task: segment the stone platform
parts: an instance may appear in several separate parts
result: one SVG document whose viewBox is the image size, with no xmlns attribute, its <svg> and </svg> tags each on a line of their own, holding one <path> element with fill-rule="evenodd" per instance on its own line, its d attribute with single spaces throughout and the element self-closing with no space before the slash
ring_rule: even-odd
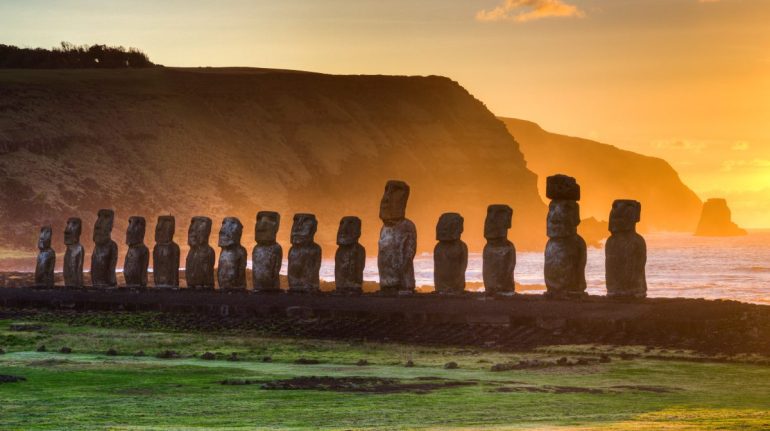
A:
<svg viewBox="0 0 770 431">
<path fill-rule="evenodd" d="M 653 298 L 626 302 L 593 296 L 578 300 L 549 300 L 540 295 L 519 294 L 512 297 L 490 298 L 474 293 L 452 296 L 433 294 L 416 294 L 408 296 L 309 294 L 265 293 L 149 289 L 140 291 L 127 289 L 99 290 L 58 288 L 0 287 L 0 307 L 6 310 L 48 309 L 69 312 L 104 311 L 124 312 L 145 311 L 159 312 L 171 321 L 185 320 L 188 326 L 201 330 L 234 328 L 265 329 L 278 334 L 327 338 L 341 338 L 517 348 L 527 348 L 539 345 L 600 343 L 605 344 L 633 344 L 728 353 L 756 353 L 770 355 L 770 306 L 742 303 L 734 301 L 672 298 Z"/>
</svg>

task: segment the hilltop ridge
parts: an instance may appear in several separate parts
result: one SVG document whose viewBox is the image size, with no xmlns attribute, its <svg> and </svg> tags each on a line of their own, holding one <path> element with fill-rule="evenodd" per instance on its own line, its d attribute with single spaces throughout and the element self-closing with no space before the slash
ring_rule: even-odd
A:
<svg viewBox="0 0 770 431">
<path fill-rule="evenodd" d="M 456 82 L 444 77 L 368 76 L 342 76 L 274 70 L 153 68 L 137 70 L 0 70 L 0 208 L 0 242 L 19 250 L 34 250 L 40 224 L 53 224 L 55 249 L 61 250 L 65 218 L 78 215 L 84 219 L 83 244 L 91 250 L 91 230 L 98 208 L 116 209 L 115 240 L 122 245 L 128 216 L 144 215 L 148 223 L 146 242 L 151 244 L 157 215 L 172 214 L 177 218 L 176 241 L 184 246 L 190 216 L 207 215 L 214 219 L 211 242 L 215 245 L 220 222 L 224 216 L 238 216 L 245 225 L 243 243 L 249 249 L 254 243 L 254 217 L 258 210 L 275 210 L 283 214 L 279 237 L 287 251 L 293 213 L 316 212 L 320 223 L 317 238 L 327 256 L 333 254 L 339 218 L 349 214 L 363 218 L 363 242 L 371 256 L 376 254 L 376 242 L 381 224 L 378 218 L 379 202 L 386 180 L 398 177 L 412 186 L 407 214 L 418 226 L 418 249 L 428 251 L 435 245 L 435 224 L 441 212 L 458 211 L 466 218 L 464 239 L 474 251 L 483 248 L 483 222 L 488 203 L 507 203 L 515 209 L 511 238 L 521 249 L 535 249 L 544 243 L 545 206 L 537 194 L 536 176 L 528 169 L 518 145 L 498 119 Z"/>
</svg>

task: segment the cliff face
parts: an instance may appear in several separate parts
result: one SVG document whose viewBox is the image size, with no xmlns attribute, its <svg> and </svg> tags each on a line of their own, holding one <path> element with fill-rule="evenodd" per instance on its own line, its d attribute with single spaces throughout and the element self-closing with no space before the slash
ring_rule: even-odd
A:
<svg viewBox="0 0 770 431">
<path fill-rule="evenodd" d="M 62 250 L 64 221 L 71 216 L 83 217 L 83 243 L 90 252 L 92 228 L 97 208 L 115 208 L 117 217 L 113 237 L 122 246 L 129 215 L 144 215 L 147 219 L 146 243 L 151 244 L 157 215 L 172 214 L 177 218 L 176 241 L 184 246 L 190 216 L 207 215 L 214 219 L 213 246 L 223 216 L 238 216 L 244 224 L 243 244 L 250 249 L 254 243 L 254 221 L 257 210 L 277 210 L 282 216 L 279 238 L 287 251 L 293 212 L 313 212 L 319 216 L 318 240 L 327 255 L 333 254 L 339 218 L 349 214 L 363 218 L 362 242 L 373 256 L 379 231 L 378 207 L 386 179 L 403 179 L 412 189 L 407 215 L 417 224 L 419 250 L 431 250 L 435 242 L 435 225 L 441 212 L 458 211 L 465 217 L 465 239 L 472 251 L 483 248 L 483 220 L 489 203 L 507 203 L 515 209 L 511 239 L 521 248 L 535 248 L 544 242 L 545 207 L 537 193 L 536 176 L 528 170 L 521 151 L 502 123 L 456 82 L 440 77 L 346 76 L 248 69 L 164 69 L 140 70 L 50 70 L 0 71 L 0 239 L 4 249 L 34 250 L 40 224 L 53 224 L 55 249 Z"/>
<path fill-rule="evenodd" d="M 748 234 L 745 230 L 737 226 L 731 219 L 731 212 L 725 199 L 712 198 L 706 201 L 703 205 L 702 213 L 699 222 L 695 231 L 695 235 L 700 236 L 739 236 Z"/>
<path fill-rule="evenodd" d="M 589 140 L 550 133 L 544 130 L 534 123 L 522 120 L 502 118 L 511 133 L 519 143 L 528 165 L 539 177 L 539 188 L 544 196 L 546 176 L 556 173 L 563 173 L 575 177 L 581 185 L 582 195 L 580 203 L 582 218 L 594 217 L 600 220 L 608 220 L 613 200 L 622 198 L 639 200 L 642 204 L 641 231 L 650 230 L 691 232 L 700 217 L 701 202 L 694 192 L 684 185 L 675 170 L 664 160 L 620 149 L 613 146 Z"/>
</svg>

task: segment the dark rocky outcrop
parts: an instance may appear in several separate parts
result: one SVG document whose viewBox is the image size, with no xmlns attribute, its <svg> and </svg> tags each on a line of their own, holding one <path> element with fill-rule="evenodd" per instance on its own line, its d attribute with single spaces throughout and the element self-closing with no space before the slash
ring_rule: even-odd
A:
<svg viewBox="0 0 770 431">
<path fill-rule="evenodd" d="M 713 198 L 706 201 L 703 205 L 701 216 L 694 235 L 701 236 L 739 236 L 747 234 L 746 230 L 741 228 L 731 220 L 731 212 L 725 199 Z"/>
</svg>

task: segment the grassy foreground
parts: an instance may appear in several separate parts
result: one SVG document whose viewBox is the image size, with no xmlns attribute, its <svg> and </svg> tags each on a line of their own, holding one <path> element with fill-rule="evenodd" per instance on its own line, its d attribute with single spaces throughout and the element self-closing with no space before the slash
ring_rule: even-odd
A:
<svg viewBox="0 0 770 431">
<path fill-rule="evenodd" d="M 42 322 L 0 320 L 0 374 L 24 377 L 26 381 L 0 384 L 0 429 L 113 429 L 117 430 L 238 429 L 551 429 L 561 427 L 610 430 L 653 429 L 698 430 L 721 429 L 768 429 L 770 425 L 770 366 L 745 363 L 702 362 L 637 358 L 629 360 L 620 359 L 621 353 L 644 352 L 643 348 L 615 348 L 604 346 L 572 346 L 521 353 L 373 343 L 270 338 L 256 333 L 227 334 L 167 332 L 68 325 L 50 320 Z M 561 357 L 591 359 L 586 365 L 540 367 L 492 372 L 491 365 L 537 359 L 551 364 Z M 611 362 L 594 361 L 600 353 L 610 354 Z M 156 354 L 171 350 L 171 359 L 160 359 Z M 296 363 L 299 358 L 318 360 L 318 364 Z M 449 360 L 458 363 L 458 369 L 445 369 Z M 202 360 L 202 353 L 211 352 L 214 359 Z M 73 353 L 59 353 L 66 345 Z M 107 349 L 115 349 L 116 356 L 106 354 Z M 321 381 L 310 376 L 333 378 Z M 237 361 L 228 360 L 235 351 Z M 414 367 L 403 366 L 410 359 Z M 364 359 L 369 365 L 356 365 Z"/>
</svg>

